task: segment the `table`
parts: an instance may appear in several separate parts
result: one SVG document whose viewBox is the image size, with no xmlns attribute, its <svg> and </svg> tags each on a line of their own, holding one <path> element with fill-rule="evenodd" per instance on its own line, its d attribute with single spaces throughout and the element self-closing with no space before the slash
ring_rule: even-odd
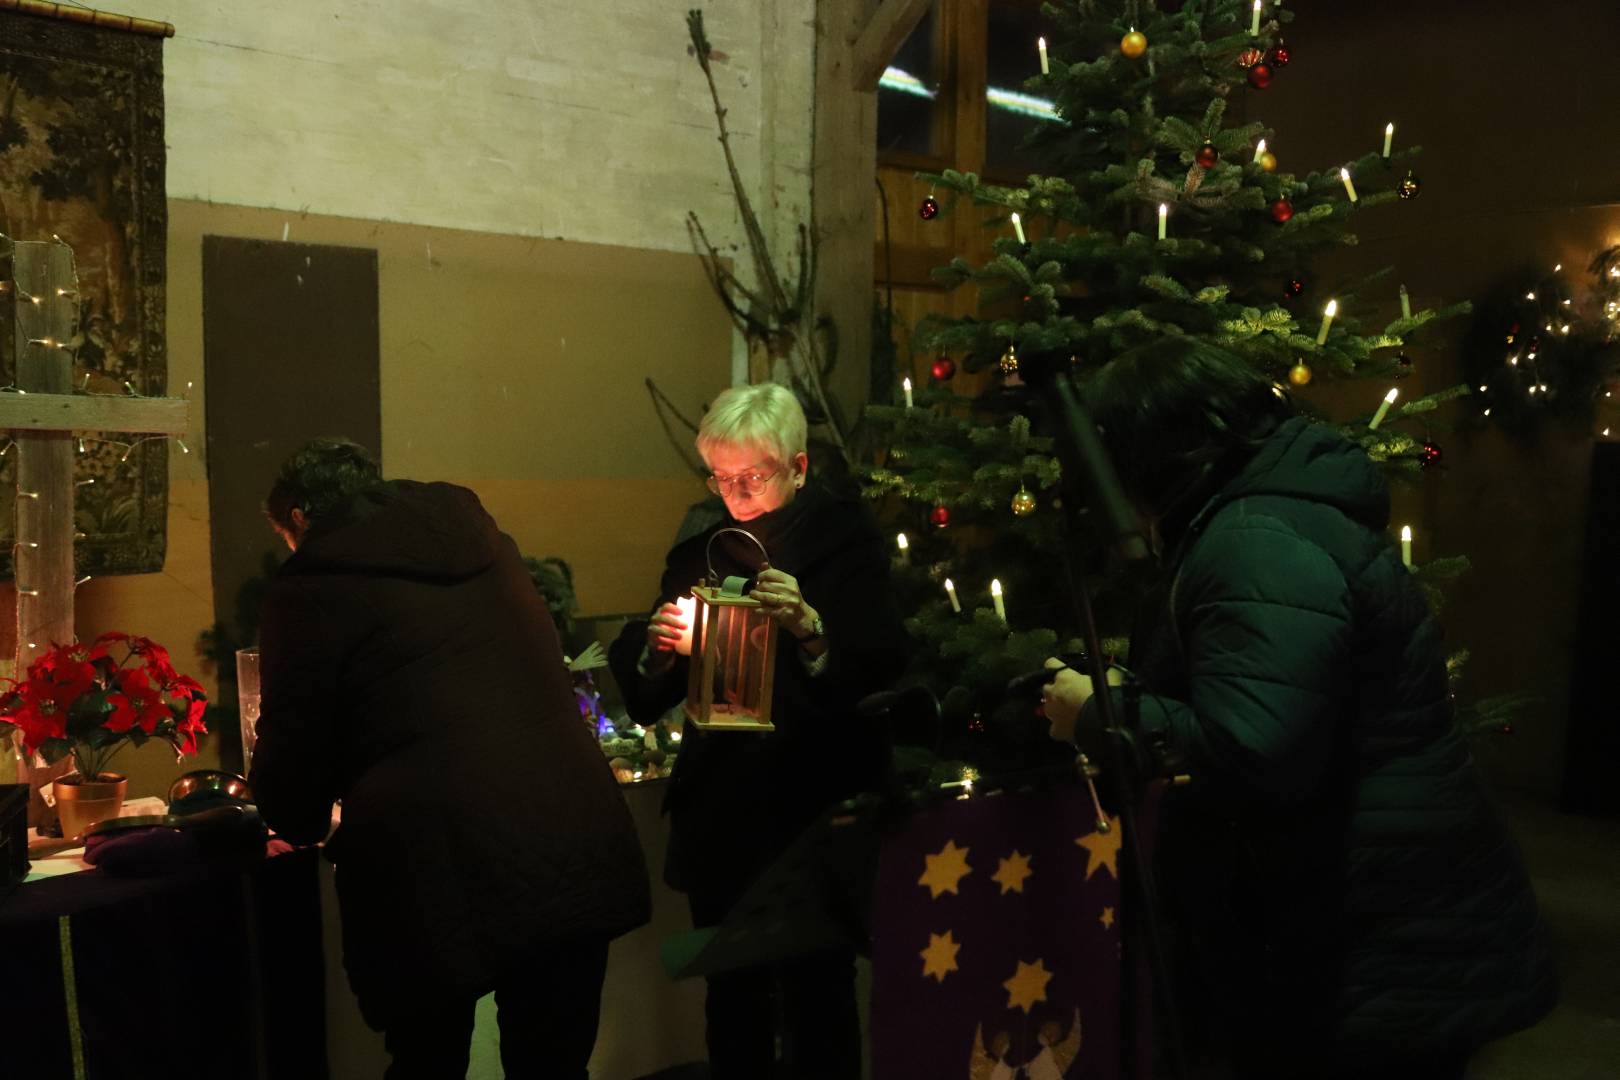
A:
<svg viewBox="0 0 1620 1080">
<path fill-rule="evenodd" d="M 118 877 L 96 869 L 31 877 L 0 906 L 0 984 L 6 988 L 3 1058 L 8 1076 L 84 1079 L 200 1074 L 219 1079 L 326 1078 L 325 1009 L 316 849 L 307 849 L 276 856 L 220 859 L 156 877 Z M 58 870 L 80 860 L 66 852 L 46 862 Z"/>
</svg>

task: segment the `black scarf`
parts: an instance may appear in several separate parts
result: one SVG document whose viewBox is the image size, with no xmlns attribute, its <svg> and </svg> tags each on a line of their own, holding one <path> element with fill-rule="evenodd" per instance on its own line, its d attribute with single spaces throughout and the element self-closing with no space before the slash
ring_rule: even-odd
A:
<svg viewBox="0 0 1620 1080">
<path fill-rule="evenodd" d="M 824 512 L 837 500 L 823 485 L 809 483 L 786 505 L 745 522 L 738 522 L 728 514 L 716 529 L 739 528 L 755 537 L 768 556 L 770 566 L 794 575 L 818 554 L 828 539 L 824 530 L 815 527 L 818 520 L 825 524 Z M 711 563 L 721 577 L 732 575 L 753 577 L 766 567 L 760 549 L 744 535 L 712 532 Z"/>
</svg>

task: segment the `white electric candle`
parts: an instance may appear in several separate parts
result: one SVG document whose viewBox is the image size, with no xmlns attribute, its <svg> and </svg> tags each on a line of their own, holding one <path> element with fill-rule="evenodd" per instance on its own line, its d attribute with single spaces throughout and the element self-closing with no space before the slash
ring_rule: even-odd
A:
<svg viewBox="0 0 1620 1080">
<path fill-rule="evenodd" d="M 1262 137 L 1257 144 L 1253 161 L 1257 164 L 1266 151 L 1266 140 Z"/>
<path fill-rule="evenodd" d="M 1399 295 L 1402 315 L 1403 319 L 1411 319 L 1411 307 L 1409 294 L 1405 285 L 1401 284 L 1399 288 Z"/>
<path fill-rule="evenodd" d="M 1026 240 L 1019 213 L 1013 212 L 1011 215 L 1011 220 L 1017 239 L 1020 244 L 1026 243 Z"/>
<path fill-rule="evenodd" d="M 897 544 L 900 560 L 904 563 L 909 563 L 909 540 L 905 533 L 901 532 L 897 534 Z"/>
<path fill-rule="evenodd" d="M 1323 317 L 1315 343 L 1320 347 L 1325 344 L 1331 324 L 1337 312 L 1337 300 L 1330 300 L 1325 307 Z"/>
<path fill-rule="evenodd" d="M 1161 203 L 1158 209 L 1158 240 L 1165 240 L 1167 237 L 1167 222 L 1168 208 L 1167 204 Z"/>
<path fill-rule="evenodd" d="M 912 383 L 909 377 L 905 377 L 902 382 L 902 387 L 905 406 L 908 410 L 913 407 L 913 392 Z"/>
<path fill-rule="evenodd" d="M 1386 416 L 1391 406 L 1395 401 L 1398 395 L 1398 389 L 1392 388 L 1384 397 L 1369 424 L 1369 430 L 1377 429 Z"/>
<path fill-rule="evenodd" d="M 1043 35 L 1037 40 L 1041 74 L 1046 75 L 1050 74 L 1049 62 L 1046 42 Z"/>
<path fill-rule="evenodd" d="M 944 581 L 944 587 L 949 599 L 953 613 L 961 613 L 961 607 L 953 581 L 947 577 Z"/>
<path fill-rule="evenodd" d="M 675 646 L 676 654 L 688 656 L 692 654 L 694 626 L 696 615 L 696 600 L 694 596 L 684 596 L 676 599 L 675 603 L 678 608 L 686 628 L 681 631 Z"/>
<path fill-rule="evenodd" d="M 1262 7 L 1262 0 L 1254 0 L 1252 12 L 1251 29 L 1251 35 L 1258 35 L 1260 31 L 1260 27 Z"/>
<path fill-rule="evenodd" d="M 1341 168 L 1341 178 L 1347 193 L 1350 202 L 1354 203 L 1359 199 L 1349 172 L 1347 168 Z"/>
<path fill-rule="evenodd" d="M 991 595 L 996 615 L 1006 624 L 1006 615 L 1004 606 L 1002 586 L 998 579 L 993 579 L 991 583 Z"/>
<path fill-rule="evenodd" d="M 1412 565 L 1412 530 L 1410 526 L 1403 526 L 1400 533 L 1402 559 L 1403 565 L 1410 569 Z"/>
<path fill-rule="evenodd" d="M 1382 155 L 1386 160 L 1391 156 L 1394 127 L 1392 122 L 1386 125 Z"/>
</svg>

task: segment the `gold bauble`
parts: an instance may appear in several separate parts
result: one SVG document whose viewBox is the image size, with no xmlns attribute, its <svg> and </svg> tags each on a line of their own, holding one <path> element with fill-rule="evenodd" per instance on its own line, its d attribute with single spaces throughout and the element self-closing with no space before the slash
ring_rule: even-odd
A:
<svg viewBox="0 0 1620 1080">
<path fill-rule="evenodd" d="M 1017 374 L 1019 369 L 1018 359 L 1015 345 L 1009 345 L 999 360 L 999 368 L 1002 373 L 1009 376 Z"/>
<path fill-rule="evenodd" d="M 1120 52 L 1127 58 L 1134 59 L 1141 57 L 1147 49 L 1148 43 L 1146 36 L 1139 31 L 1131 30 L 1120 41 Z"/>
<path fill-rule="evenodd" d="M 1289 382 L 1296 387 L 1305 387 L 1311 382 L 1313 375 L 1311 368 L 1302 362 L 1298 362 L 1289 370 Z"/>
<path fill-rule="evenodd" d="M 1277 159 L 1275 155 L 1268 150 L 1259 155 L 1257 163 L 1264 172 L 1274 172 L 1277 167 Z"/>
<path fill-rule="evenodd" d="M 1015 516 L 1025 517 L 1035 512 L 1038 504 L 1035 496 L 1022 486 L 1011 498 L 1011 509 Z"/>
</svg>

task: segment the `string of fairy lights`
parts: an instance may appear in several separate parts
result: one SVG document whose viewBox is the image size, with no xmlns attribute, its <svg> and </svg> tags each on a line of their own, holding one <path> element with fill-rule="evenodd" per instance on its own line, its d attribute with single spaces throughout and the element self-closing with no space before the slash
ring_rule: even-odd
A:
<svg viewBox="0 0 1620 1080">
<path fill-rule="evenodd" d="M 70 322 L 77 323 L 80 294 L 76 288 L 57 287 L 50 296 L 35 295 L 12 279 L 0 279 L 0 303 L 10 302 L 39 309 L 49 302 L 60 302 L 74 306 Z M 92 445 L 104 445 L 123 450 L 117 463 L 126 464 L 138 448 L 147 443 L 173 440 L 187 455 L 191 452 L 182 437 L 163 434 L 139 435 L 130 440 L 113 439 L 98 435 L 80 433 L 75 435 L 77 453 L 82 456 L 88 453 Z M 42 542 L 24 536 L 24 505 L 40 505 L 41 491 L 25 490 L 19 484 L 14 493 L 14 520 L 16 535 L 10 549 L 14 572 L 19 567 L 18 554 L 23 551 L 39 551 Z M 17 611 L 19 644 L 31 654 L 42 646 L 36 641 L 26 640 L 22 599 L 40 600 L 44 591 L 18 579 L 15 590 L 19 599 Z M 113 398 L 145 398 L 129 380 L 123 380 L 123 393 L 105 393 L 89 390 L 94 373 L 85 372 L 74 396 Z M 61 351 L 68 354 L 70 364 L 78 349 L 71 341 L 46 336 L 22 338 L 22 347 Z M 13 435 L 6 433 L 0 449 L 0 458 L 5 458 L 19 443 Z M 27 396 L 29 391 L 13 383 L 0 387 L 0 392 Z M 73 481 L 73 488 L 85 488 L 98 483 L 94 476 Z M 75 578 L 72 587 L 75 591 L 93 578 L 90 574 Z M 85 533 L 76 530 L 71 534 L 74 541 L 86 538 Z M 60 236 L 52 234 L 52 242 L 66 247 Z M 0 242 L 10 243 L 10 238 L 0 233 Z M 186 397 L 193 385 L 188 382 Z"/>
</svg>

